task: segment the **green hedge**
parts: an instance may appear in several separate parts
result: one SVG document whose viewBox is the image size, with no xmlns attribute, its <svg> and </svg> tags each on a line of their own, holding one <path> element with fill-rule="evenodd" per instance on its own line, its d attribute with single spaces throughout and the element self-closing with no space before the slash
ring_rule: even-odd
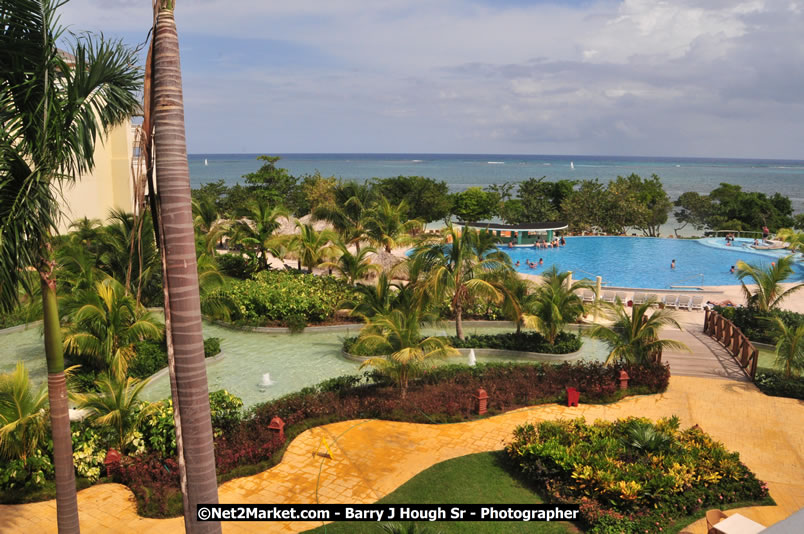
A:
<svg viewBox="0 0 804 534">
<path fill-rule="evenodd" d="M 256 326 L 291 323 L 297 327 L 300 320 L 307 323 L 320 323 L 331 318 L 341 303 L 352 299 L 355 293 L 354 289 L 343 281 L 331 276 L 323 276 L 285 271 L 262 271 L 249 280 L 240 280 L 231 282 L 224 288 L 217 290 L 219 294 L 235 304 L 232 319 L 235 323 Z"/>
<path fill-rule="evenodd" d="M 760 312 L 753 308 L 747 307 L 725 307 L 717 306 L 713 309 L 733 322 L 750 340 L 763 343 L 772 344 L 776 343 L 775 335 L 773 329 L 769 328 L 768 318 L 778 317 L 788 327 L 796 328 L 804 323 L 804 314 L 783 310 L 776 309 L 769 312 Z"/>
<path fill-rule="evenodd" d="M 785 378 L 781 372 L 775 370 L 765 369 L 759 369 L 755 377 L 754 382 L 761 391 L 767 395 L 804 400 L 804 377 L 796 376 L 789 378 Z"/>
<path fill-rule="evenodd" d="M 167 366 L 167 349 L 164 341 L 142 341 L 135 344 L 136 355 L 129 364 L 128 374 L 133 377 L 138 378 L 146 378 Z M 221 350 L 220 346 L 221 338 L 211 337 L 204 339 L 204 353 L 207 358 L 219 354 Z"/>
<path fill-rule="evenodd" d="M 689 516 L 699 511 L 739 502 L 765 503 L 770 501 L 766 484 L 758 479 L 739 459 L 739 454 L 730 452 L 696 426 L 679 431 L 678 419 L 674 417 L 653 423 L 646 419 L 631 418 L 608 422 L 597 421 L 589 426 L 583 419 L 554 421 L 522 425 L 515 430 L 514 439 L 506 448 L 509 458 L 551 503 L 579 504 L 582 522 L 590 533 L 619 533 L 632 534 L 663 531 L 677 519 Z"/>
<path fill-rule="evenodd" d="M 553 354 L 566 354 L 577 352 L 582 346 L 581 336 L 567 332 L 561 332 L 558 336 L 554 345 L 549 344 L 546 338 L 537 332 L 523 332 L 518 334 L 512 333 L 470 335 L 463 340 L 459 340 L 456 335 L 444 338 L 450 346 L 457 348 L 481 348 Z M 372 356 L 380 354 L 356 346 L 358 337 L 347 337 L 343 343 L 343 351 L 358 356 Z"/>
</svg>

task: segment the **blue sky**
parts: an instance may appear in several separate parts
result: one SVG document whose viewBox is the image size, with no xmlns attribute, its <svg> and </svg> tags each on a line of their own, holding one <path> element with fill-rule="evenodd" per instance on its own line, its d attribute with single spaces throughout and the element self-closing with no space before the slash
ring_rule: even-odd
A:
<svg viewBox="0 0 804 534">
<path fill-rule="evenodd" d="M 296 0 L 289 2 L 254 0 L 178 0 L 176 14 L 181 46 L 189 151 L 194 152 L 413 152 L 575 154 L 801 158 L 800 140 L 804 137 L 804 105 L 799 95 L 804 83 L 804 0 L 614 0 L 555 2 L 516 0 Z M 74 31 L 100 31 L 133 44 L 145 41 L 151 18 L 148 0 L 73 0 L 62 8 L 62 21 Z"/>
</svg>

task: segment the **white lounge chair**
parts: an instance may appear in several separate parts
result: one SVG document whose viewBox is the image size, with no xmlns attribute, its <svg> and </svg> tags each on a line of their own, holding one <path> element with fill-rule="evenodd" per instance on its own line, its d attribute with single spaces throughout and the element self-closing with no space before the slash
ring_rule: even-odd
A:
<svg viewBox="0 0 804 534">
<path fill-rule="evenodd" d="M 665 307 L 668 307 L 677 308 L 677 304 L 679 299 L 678 295 L 669 294 L 664 296 L 662 302 L 664 303 Z"/>
<path fill-rule="evenodd" d="M 615 295 L 613 292 L 609 291 L 604 291 L 601 300 L 605 302 L 614 303 L 615 299 Z"/>
<path fill-rule="evenodd" d="M 699 295 L 697 295 L 692 297 L 691 305 L 690 306 L 690 310 L 703 310 L 703 296 Z"/>
<path fill-rule="evenodd" d="M 585 302 L 594 302 L 595 298 L 595 292 L 592 290 L 583 290 L 582 293 L 582 301 Z"/>
<path fill-rule="evenodd" d="M 676 309 L 680 309 L 685 308 L 689 311 L 691 311 L 691 305 L 692 297 L 689 295 L 680 295 L 676 304 Z"/>
<path fill-rule="evenodd" d="M 646 302 L 647 298 L 646 294 L 642 292 L 636 292 L 634 295 L 633 299 L 633 303 L 635 306 L 644 304 Z"/>
<path fill-rule="evenodd" d="M 624 304 L 627 302 L 627 294 L 624 292 L 616 292 L 615 298 L 618 299 Z"/>
<path fill-rule="evenodd" d="M 646 301 L 650 300 L 654 305 L 658 305 L 660 301 L 657 294 L 653 293 L 647 294 Z"/>
</svg>

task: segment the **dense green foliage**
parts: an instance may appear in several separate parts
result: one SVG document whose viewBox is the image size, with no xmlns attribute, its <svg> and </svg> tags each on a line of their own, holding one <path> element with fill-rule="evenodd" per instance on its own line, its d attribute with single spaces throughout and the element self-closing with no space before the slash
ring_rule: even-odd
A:
<svg viewBox="0 0 804 534">
<path fill-rule="evenodd" d="M 498 204 L 498 197 L 493 193 L 486 191 L 479 187 L 471 187 L 464 191 L 453 195 L 453 201 L 452 212 L 459 220 L 468 222 L 488 220 L 495 214 Z"/>
<path fill-rule="evenodd" d="M 723 183 L 707 195 L 692 192 L 688 192 L 681 195 L 675 204 L 678 209 L 674 214 L 681 223 L 692 224 L 698 231 L 706 228 L 715 230 L 722 229 L 742 231 L 760 231 L 763 226 L 768 226 L 771 232 L 794 225 L 792 204 L 789 198 L 778 193 L 768 196 L 764 193 L 742 191 L 741 186 Z"/>
<path fill-rule="evenodd" d="M 447 184 L 443 181 L 437 181 L 430 178 L 418 176 L 400 176 L 388 178 L 375 178 L 371 183 L 374 194 L 384 196 L 392 205 L 397 205 L 404 201 L 408 207 L 408 216 L 412 219 L 419 219 L 425 222 L 430 222 L 447 218 L 451 211 L 452 203 Z"/>
<path fill-rule="evenodd" d="M 160 341 L 141 341 L 135 344 L 135 357 L 130 361 L 128 372 L 130 376 L 137 378 L 146 378 L 166 367 L 168 362 L 166 345 L 164 340 Z M 214 356 L 220 353 L 220 347 L 221 339 L 216 337 L 204 338 L 204 353 L 207 358 Z"/>
<path fill-rule="evenodd" d="M 783 373 L 775 370 L 760 368 L 757 372 L 754 381 L 755 385 L 766 395 L 791 398 L 795 399 L 804 400 L 804 377 L 798 376 L 793 376 L 786 378 Z"/>
<path fill-rule="evenodd" d="M 715 306 L 714 310 L 733 322 L 750 340 L 770 344 L 774 344 L 776 340 L 769 318 L 779 318 L 787 327 L 795 329 L 804 324 L 804 314 L 780 309 L 774 309 L 769 312 L 764 313 L 750 307 L 727 307 Z"/>
<path fill-rule="evenodd" d="M 664 419 L 654 424 L 645 419 L 629 418 L 612 422 L 598 421 L 588 426 L 583 419 L 545 422 L 520 426 L 515 430 L 514 439 L 506 448 L 509 456 L 527 478 L 537 485 L 550 502 L 580 504 L 581 516 L 590 533 L 621 533 L 632 534 L 662 530 L 676 519 L 703 509 L 719 507 L 727 503 L 747 501 L 770 501 L 767 488 L 740 460 L 738 453 L 731 453 L 697 427 L 680 431 L 677 418 Z"/>
<path fill-rule="evenodd" d="M 557 336 L 555 344 L 551 344 L 544 336 L 537 332 L 531 332 L 469 335 L 462 341 L 455 336 L 445 337 L 446 344 L 455 348 L 482 348 L 553 354 L 567 354 L 579 351 L 582 345 L 582 340 L 580 336 L 567 332 L 562 332 Z M 356 344 L 357 337 L 346 337 L 343 343 L 343 350 L 348 353 L 359 356 L 367 356 L 383 354 L 381 351 L 362 348 Z"/>
<path fill-rule="evenodd" d="M 349 284 L 333 277 L 283 271 L 262 271 L 249 280 L 239 280 L 230 282 L 227 286 L 216 291 L 234 302 L 235 308 L 231 317 L 236 323 L 257 326 L 277 324 L 285 324 L 290 317 L 301 316 L 308 323 L 318 323 L 330 319 L 338 308 L 339 304 L 348 300 L 352 297 L 354 290 Z"/>
</svg>

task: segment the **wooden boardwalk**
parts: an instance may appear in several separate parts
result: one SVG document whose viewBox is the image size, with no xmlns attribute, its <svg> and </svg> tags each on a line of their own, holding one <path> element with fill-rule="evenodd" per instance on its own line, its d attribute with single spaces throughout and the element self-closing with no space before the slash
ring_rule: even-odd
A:
<svg viewBox="0 0 804 534">
<path fill-rule="evenodd" d="M 682 342 L 689 348 L 691 352 L 681 351 L 664 351 L 663 360 L 669 363 L 672 375 L 734 380 L 744 382 L 750 382 L 749 378 L 738 363 L 726 350 L 720 343 L 702 332 L 702 326 L 686 324 L 685 331 L 671 330 L 662 330 L 662 337 Z"/>
</svg>

